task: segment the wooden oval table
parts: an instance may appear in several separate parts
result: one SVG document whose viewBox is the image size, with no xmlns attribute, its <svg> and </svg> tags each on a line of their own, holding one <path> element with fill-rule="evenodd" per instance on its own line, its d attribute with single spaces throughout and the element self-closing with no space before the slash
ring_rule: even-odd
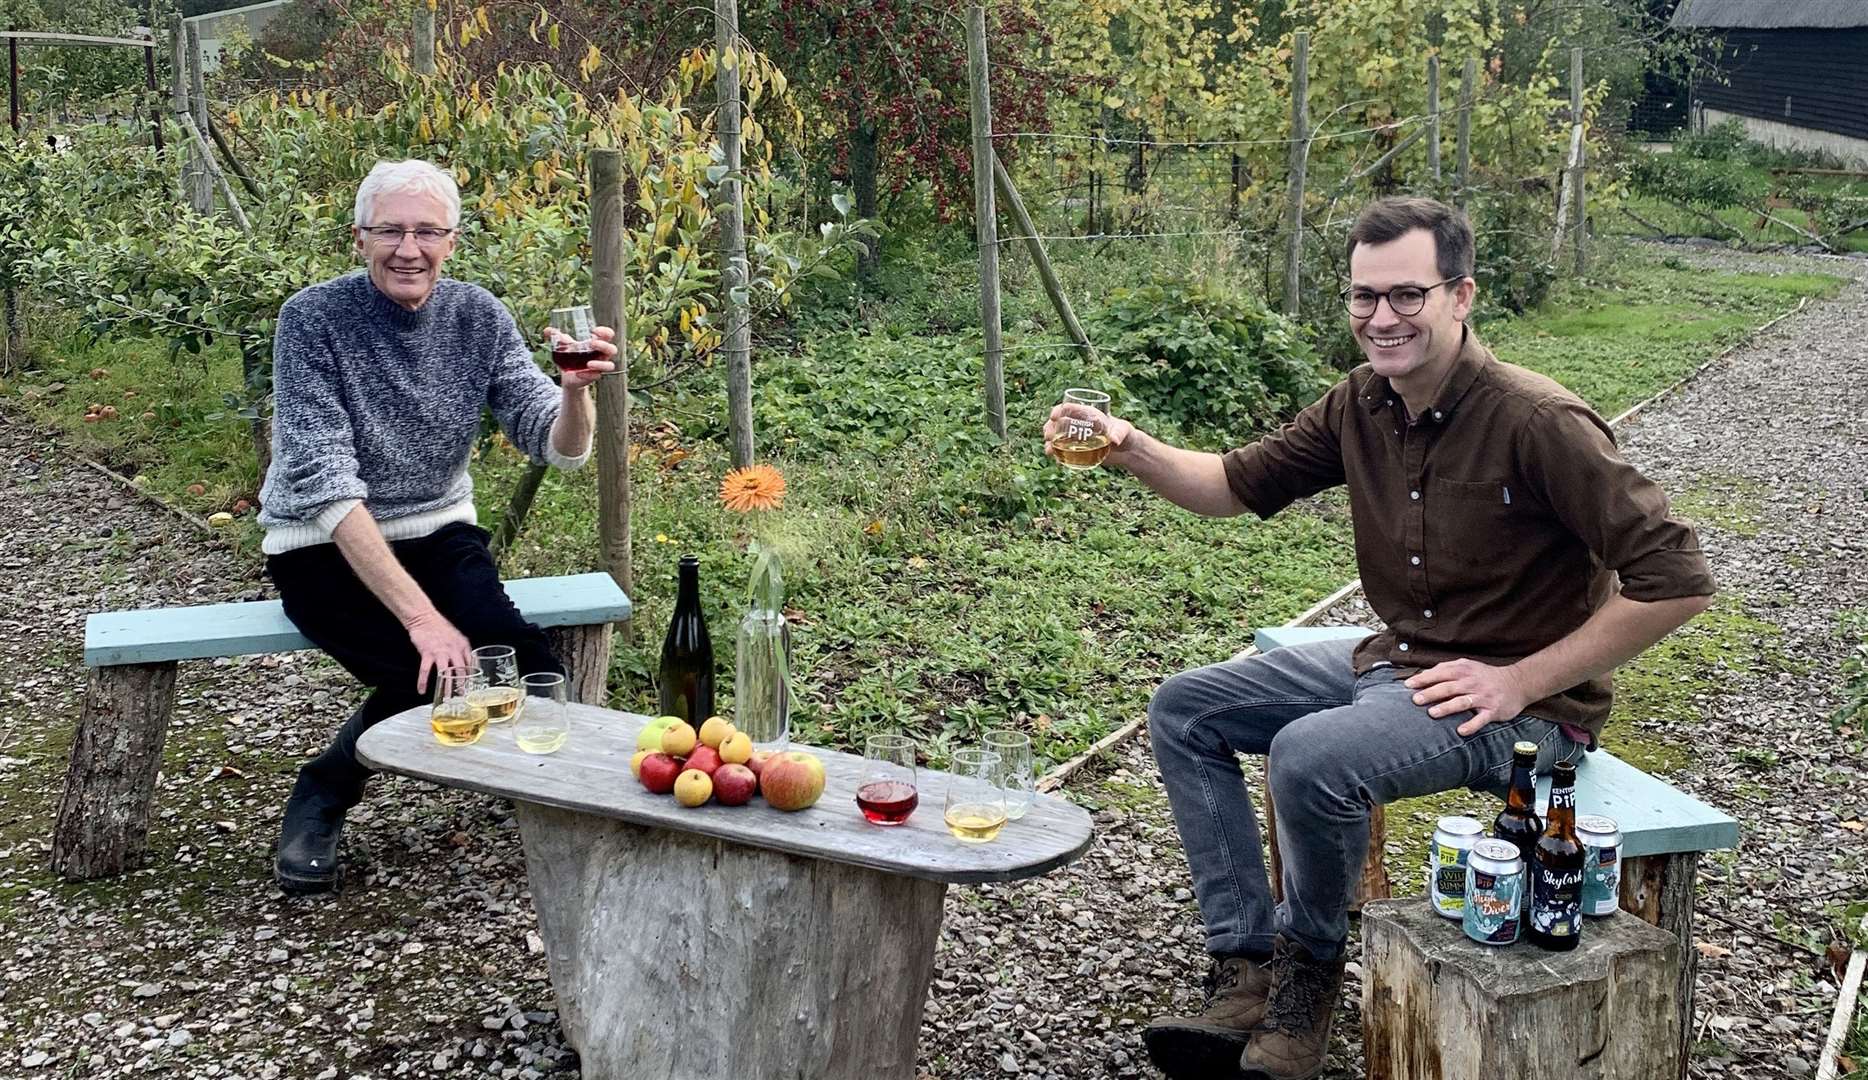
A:
<svg viewBox="0 0 1868 1080">
<path fill-rule="evenodd" d="M 941 819 L 948 774 L 919 769 L 920 806 L 905 825 L 887 828 L 868 824 L 853 802 L 864 764 L 859 756 L 814 749 L 827 773 L 824 796 L 810 809 L 784 814 L 755 799 L 747 806 L 687 808 L 644 789 L 628 767 L 645 716 L 572 703 L 569 738 L 557 753 L 540 756 L 518 750 L 510 726 L 494 727 L 470 747 L 443 746 L 430 734 L 427 706 L 392 716 L 361 737 L 358 756 L 372 768 L 508 798 L 516 805 L 532 893 L 561 1020 L 587 1080 L 739 1078 L 743 1080 L 911 1080 L 947 884 L 1012 881 L 1043 874 L 1080 856 L 1092 836 L 1089 814 L 1063 799 L 1035 794 L 1029 812 L 988 843 L 965 843 L 950 836 Z"/>
</svg>

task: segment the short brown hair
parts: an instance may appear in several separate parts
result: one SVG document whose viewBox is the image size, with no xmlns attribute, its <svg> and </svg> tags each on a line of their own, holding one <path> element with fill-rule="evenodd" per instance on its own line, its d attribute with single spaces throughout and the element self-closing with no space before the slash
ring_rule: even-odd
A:
<svg viewBox="0 0 1868 1080">
<path fill-rule="evenodd" d="M 1419 197 L 1385 197 L 1372 202 L 1362 210 L 1348 234 L 1345 257 L 1351 256 L 1358 243 L 1374 245 L 1390 242 L 1415 229 L 1427 230 L 1435 241 L 1437 272 L 1445 279 L 1472 276 L 1474 267 L 1474 237 L 1470 221 L 1462 210 L 1429 198 Z"/>
</svg>

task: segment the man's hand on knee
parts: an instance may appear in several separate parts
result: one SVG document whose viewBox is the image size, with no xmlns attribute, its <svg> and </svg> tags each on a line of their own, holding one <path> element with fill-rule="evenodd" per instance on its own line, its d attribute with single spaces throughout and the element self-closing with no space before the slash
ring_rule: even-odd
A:
<svg viewBox="0 0 1868 1080">
<path fill-rule="evenodd" d="M 1458 728 L 1459 735 L 1471 737 L 1491 722 L 1515 720 L 1529 703 L 1524 687 L 1511 669 L 1463 658 L 1435 665 L 1407 679 L 1404 685 L 1416 691 L 1412 700 L 1417 705 L 1430 706 L 1428 714 L 1436 719 L 1471 710 L 1475 715 Z"/>
<path fill-rule="evenodd" d="M 417 693 L 427 693 L 430 669 L 436 672 L 450 668 L 465 668 L 471 666 L 472 647 L 467 638 L 436 610 L 413 616 L 405 625 L 411 642 L 419 656 L 416 686 Z"/>
</svg>

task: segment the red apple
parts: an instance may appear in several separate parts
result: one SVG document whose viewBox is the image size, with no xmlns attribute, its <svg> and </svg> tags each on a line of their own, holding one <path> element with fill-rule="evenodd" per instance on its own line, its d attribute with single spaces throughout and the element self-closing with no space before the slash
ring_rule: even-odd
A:
<svg viewBox="0 0 1868 1080">
<path fill-rule="evenodd" d="M 681 763 L 671 756 L 664 753 L 657 752 L 649 755 L 642 761 L 639 776 L 645 788 L 654 794 L 667 794 L 672 792 L 676 779 L 683 770 Z"/>
<path fill-rule="evenodd" d="M 727 806 L 737 806 L 746 804 L 758 790 L 758 779 L 747 766 L 739 764 L 723 764 L 713 774 L 713 794 L 716 801 Z"/>
<path fill-rule="evenodd" d="M 767 750 L 755 750 L 746 764 L 756 777 L 762 776 L 762 772 L 767 763 L 777 756 L 776 752 Z"/>
<path fill-rule="evenodd" d="M 809 807 L 817 802 L 823 791 L 825 783 L 824 769 L 818 758 L 806 752 L 793 750 L 780 754 L 770 760 L 759 774 L 760 788 L 768 804 L 781 811 L 798 811 Z"/>
<path fill-rule="evenodd" d="M 686 758 L 685 765 L 686 769 L 697 769 L 712 776 L 723 763 L 716 749 L 703 744 L 697 746 Z"/>
</svg>

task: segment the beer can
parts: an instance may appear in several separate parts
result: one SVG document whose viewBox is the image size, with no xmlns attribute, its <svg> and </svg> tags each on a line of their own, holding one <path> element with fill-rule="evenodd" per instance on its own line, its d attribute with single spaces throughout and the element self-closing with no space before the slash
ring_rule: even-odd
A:
<svg viewBox="0 0 1868 1080">
<path fill-rule="evenodd" d="M 1457 921 L 1463 917 L 1467 859 L 1474 844 L 1482 837 L 1483 827 L 1477 819 L 1461 816 L 1447 816 L 1439 818 L 1430 842 L 1429 855 L 1429 889 L 1431 902 L 1438 914 Z"/>
<path fill-rule="evenodd" d="M 1468 855 L 1468 880 L 1462 924 L 1465 932 L 1472 939 L 1483 944 L 1508 945 L 1518 941 L 1522 926 L 1522 913 L 1527 884 L 1524 864 L 1516 845 L 1509 841 L 1489 838 L 1476 841 Z"/>
<path fill-rule="evenodd" d="M 1577 838 L 1585 849 L 1584 875 L 1581 898 L 1581 912 L 1588 916 L 1607 916 L 1615 914 L 1619 909 L 1620 853 L 1622 839 L 1617 822 L 1605 816 L 1591 815 L 1579 817 L 1576 823 Z"/>
</svg>

